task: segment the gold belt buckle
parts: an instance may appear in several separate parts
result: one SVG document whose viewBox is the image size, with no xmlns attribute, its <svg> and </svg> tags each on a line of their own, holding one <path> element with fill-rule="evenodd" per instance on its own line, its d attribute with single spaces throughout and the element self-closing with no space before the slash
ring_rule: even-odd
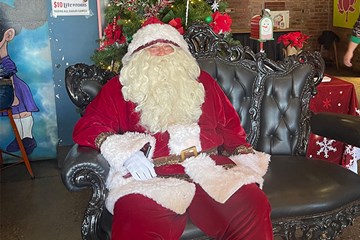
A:
<svg viewBox="0 0 360 240">
<path fill-rule="evenodd" d="M 182 150 L 180 155 L 181 161 L 183 161 L 188 158 L 194 156 L 196 157 L 198 154 L 198 153 L 195 146 L 191 146 L 193 147 L 190 147 L 186 149 Z"/>
</svg>

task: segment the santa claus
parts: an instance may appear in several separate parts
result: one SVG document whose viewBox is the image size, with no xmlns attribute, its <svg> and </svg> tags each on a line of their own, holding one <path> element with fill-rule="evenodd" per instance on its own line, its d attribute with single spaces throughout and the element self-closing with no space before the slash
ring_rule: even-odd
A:
<svg viewBox="0 0 360 240">
<path fill-rule="evenodd" d="M 246 135 L 237 113 L 221 89 L 209 74 L 201 70 L 189 51 L 187 43 L 176 29 L 166 24 L 150 24 L 143 27 L 135 33 L 124 58 L 120 75 L 110 80 L 86 109 L 85 113 L 75 127 L 73 136 L 76 143 L 98 149 L 110 165 L 110 172 L 106 183 L 109 191 L 105 207 L 113 214 L 112 239 L 179 239 L 185 227 L 188 218 L 208 235 L 217 239 L 273 239 L 269 203 L 261 188 L 263 177 L 268 167 L 269 155 L 255 151 L 246 141 Z"/>
</svg>

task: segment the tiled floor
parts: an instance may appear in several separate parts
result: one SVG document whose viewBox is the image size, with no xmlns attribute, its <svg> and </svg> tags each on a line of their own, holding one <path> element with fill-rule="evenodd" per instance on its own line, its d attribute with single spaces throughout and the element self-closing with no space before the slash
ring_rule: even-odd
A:
<svg viewBox="0 0 360 240">
<path fill-rule="evenodd" d="M 1 213 L 0 217 L 1 223 L 0 238 L 2 240 L 81 240 L 80 230 L 83 213 L 91 192 L 87 190 L 79 192 L 68 192 L 62 183 L 58 166 L 56 160 L 43 160 L 30 163 L 36 176 L 32 181 L 24 165 L 20 164 L 4 170 L 1 173 Z M 335 240 L 356 240 L 360 239 L 360 218 L 356 218 L 353 226 L 348 227 L 340 237 Z"/>
<path fill-rule="evenodd" d="M 43 160 L 32 162 L 31 164 L 36 177 L 32 180 L 23 164 L 17 165 L 6 169 L 1 172 L 1 221 L 0 240 L 81 240 L 80 229 L 84 210 L 90 193 L 89 191 L 75 192 L 68 192 L 65 188 L 61 180 L 56 160 Z"/>
</svg>

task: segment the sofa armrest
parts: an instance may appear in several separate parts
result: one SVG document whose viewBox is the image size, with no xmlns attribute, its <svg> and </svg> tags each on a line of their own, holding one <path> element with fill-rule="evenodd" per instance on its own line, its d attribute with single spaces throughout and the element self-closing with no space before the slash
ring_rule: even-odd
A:
<svg viewBox="0 0 360 240">
<path fill-rule="evenodd" d="M 360 147 L 360 116 L 355 116 L 344 114 L 333 113 L 327 112 L 321 112 L 319 113 L 315 113 L 311 116 L 310 120 L 310 124 L 312 133 L 325 137 L 340 141 L 354 146 Z"/>
<path fill-rule="evenodd" d="M 90 188 L 92 192 L 88 205 L 85 211 L 81 231 L 82 239 L 109 239 L 109 237 L 100 226 L 101 217 L 105 207 L 105 201 L 108 192 L 105 184 L 109 171 L 109 166 L 107 162 L 98 151 L 89 147 L 85 147 L 75 144 L 68 153 L 61 169 L 61 175 L 63 183 L 69 191 L 78 191 L 83 189 Z"/>
<path fill-rule="evenodd" d="M 70 149 L 64 161 L 63 165 L 61 169 L 61 176 L 64 184 L 69 191 L 77 191 L 86 188 L 93 188 L 95 187 L 105 191 L 105 182 L 109 172 L 109 166 L 107 162 L 100 153 L 96 150 L 89 147 L 80 146 L 76 144 Z"/>
</svg>

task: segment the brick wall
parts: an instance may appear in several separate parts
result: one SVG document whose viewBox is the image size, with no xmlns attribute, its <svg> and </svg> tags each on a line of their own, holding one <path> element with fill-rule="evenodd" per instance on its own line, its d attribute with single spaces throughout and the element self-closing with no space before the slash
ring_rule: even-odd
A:
<svg viewBox="0 0 360 240">
<path fill-rule="evenodd" d="M 250 20 L 252 16 L 261 14 L 261 10 L 265 5 L 276 6 L 277 10 L 290 10 L 290 19 L 289 21 L 290 29 L 298 30 L 310 36 L 306 49 L 311 50 L 319 50 L 320 48 L 317 40 L 324 30 L 333 30 L 340 38 L 340 42 L 337 43 L 337 46 L 339 63 L 342 64 L 342 58 L 345 52 L 350 34 L 351 34 L 351 29 L 334 27 L 332 25 L 334 0 L 303 0 L 299 1 L 287 0 L 274 0 L 270 1 L 264 0 L 227 0 L 229 7 L 235 9 L 230 14 L 233 20 L 233 29 L 246 29 L 250 30 Z M 355 70 L 360 72 L 360 46 L 356 50 L 353 61 L 354 69 Z M 334 58 L 333 49 L 325 53 L 325 57 Z M 279 6 L 284 6 L 284 9 L 279 9 Z"/>
</svg>

